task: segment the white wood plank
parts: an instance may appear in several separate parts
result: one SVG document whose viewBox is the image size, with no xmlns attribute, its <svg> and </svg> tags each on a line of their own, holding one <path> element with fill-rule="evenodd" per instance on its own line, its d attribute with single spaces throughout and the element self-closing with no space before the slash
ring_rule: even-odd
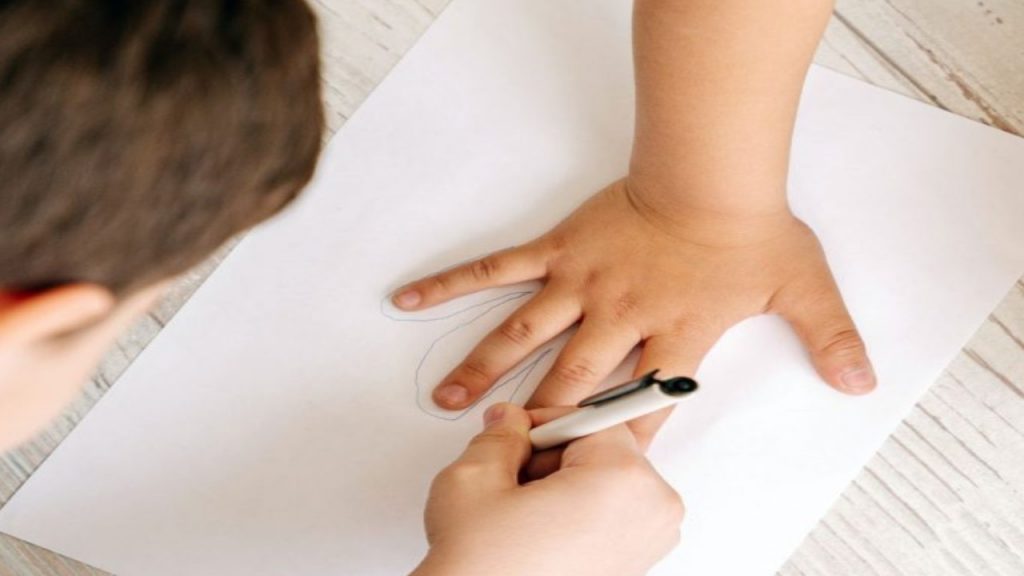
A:
<svg viewBox="0 0 1024 576">
<path fill-rule="evenodd" d="M 1024 132 L 1024 75 L 1020 72 L 1024 57 L 1024 3 L 1014 0 L 838 0 L 836 17 L 858 35 L 936 105 L 1014 133 Z"/>
</svg>

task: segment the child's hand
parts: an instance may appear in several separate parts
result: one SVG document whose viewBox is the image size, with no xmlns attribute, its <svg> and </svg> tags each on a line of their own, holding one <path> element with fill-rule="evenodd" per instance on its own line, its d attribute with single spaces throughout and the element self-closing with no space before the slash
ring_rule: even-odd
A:
<svg viewBox="0 0 1024 576">
<path fill-rule="evenodd" d="M 512 404 L 498 404 L 486 411 L 486 429 L 472 441 L 461 457 L 437 476 L 431 489 L 425 516 L 430 552 L 413 576 L 446 575 L 587 574 L 597 576 L 624 576 L 644 574 L 677 544 L 684 507 L 676 492 L 664 482 L 642 455 L 634 437 L 625 426 L 620 425 L 567 445 L 559 469 L 543 479 L 522 486 L 517 478 L 531 451 L 527 433 L 531 426 L 531 416 Z"/>
<path fill-rule="evenodd" d="M 644 346 L 636 373 L 659 369 L 666 375 L 692 375 L 704 355 L 725 330 L 745 318 L 763 313 L 778 313 L 791 323 L 809 351 L 815 367 L 825 381 L 842 392 L 861 395 L 875 388 L 875 377 L 862 342 L 846 310 L 814 233 L 788 212 L 749 218 L 682 211 L 676 220 L 654 210 L 621 180 L 598 193 L 556 228 L 532 242 L 412 283 L 398 292 L 393 301 L 404 310 L 421 309 L 486 288 L 546 277 L 546 287 L 490 334 L 439 385 L 433 396 L 441 406 L 458 410 L 471 404 L 505 373 L 547 341 L 579 321 L 581 325 L 529 402 L 538 407 L 574 404 L 587 395 L 639 344 Z M 661 412 L 632 423 L 640 441 L 645 446 L 668 414 Z"/>
</svg>

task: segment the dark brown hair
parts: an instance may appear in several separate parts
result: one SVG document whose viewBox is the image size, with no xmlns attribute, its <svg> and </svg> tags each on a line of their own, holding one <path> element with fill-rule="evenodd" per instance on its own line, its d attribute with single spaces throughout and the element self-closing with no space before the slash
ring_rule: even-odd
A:
<svg viewBox="0 0 1024 576">
<path fill-rule="evenodd" d="M 0 290 L 33 290 L 70 282 L 94 282 L 122 295 L 182 271 L 197 263 L 232 235 L 272 215 L 296 196 L 313 174 L 323 134 L 316 19 L 303 0 L 0 0 Z"/>
</svg>

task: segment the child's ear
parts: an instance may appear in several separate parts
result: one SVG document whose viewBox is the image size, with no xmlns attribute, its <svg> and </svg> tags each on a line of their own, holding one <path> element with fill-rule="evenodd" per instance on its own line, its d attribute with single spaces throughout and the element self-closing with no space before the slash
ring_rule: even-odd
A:
<svg viewBox="0 0 1024 576">
<path fill-rule="evenodd" d="M 88 326 L 113 310 L 115 306 L 115 299 L 108 289 L 95 285 L 82 283 L 66 285 L 31 293 L 16 293 L 0 291 L 0 349 L 15 345 L 21 346 L 46 340 Z"/>
</svg>

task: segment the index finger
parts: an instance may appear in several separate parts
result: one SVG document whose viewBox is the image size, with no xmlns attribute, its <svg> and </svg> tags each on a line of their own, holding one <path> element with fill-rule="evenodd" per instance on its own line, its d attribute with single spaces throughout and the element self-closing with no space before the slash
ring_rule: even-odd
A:
<svg viewBox="0 0 1024 576">
<path fill-rule="evenodd" d="M 522 246 L 506 249 L 413 282 L 397 290 L 392 299 L 393 304 L 402 310 L 417 310 L 437 305 L 457 297 L 473 293 L 488 288 L 513 284 L 544 277 L 547 273 L 547 252 L 539 242 L 532 242 Z"/>
</svg>

